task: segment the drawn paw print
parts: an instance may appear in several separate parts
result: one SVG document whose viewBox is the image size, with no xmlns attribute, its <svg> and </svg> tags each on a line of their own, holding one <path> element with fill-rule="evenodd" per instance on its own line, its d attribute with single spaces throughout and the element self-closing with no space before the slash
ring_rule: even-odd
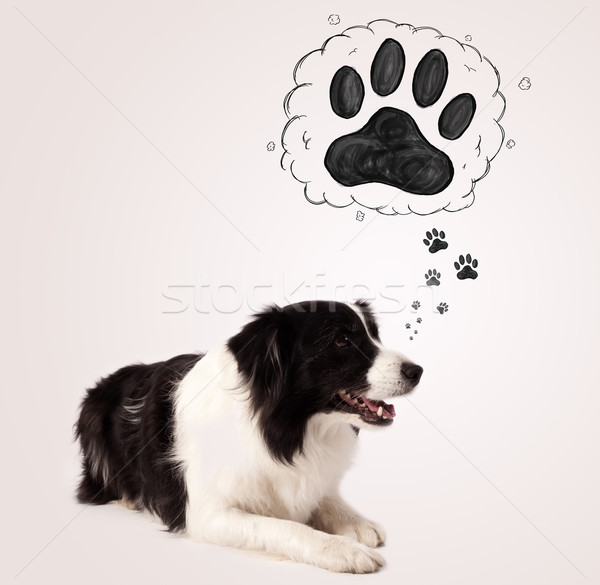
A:
<svg viewBox="0 0 600 585">
<path fill-rule="evenodd" d="M 415 300 L 412 304 L 411 306 L 414 310 L 418 310 L 420 307 L 421 306 L 419 301 Z"/>
<path fill-rule="evenodd" d="M 461 280 L 470 279 L 475 279 L 478 277 L 478 273 L 475 269 L 478 265 L 477 259 L 472 259 L 471 255 L 467 253 L 466 258 L 462 255 L 459 256 L 459 260 L 453 264 L 457 272 L 457 278 Z"/>
<path fill-rule="evenodd" d="M 439 312 L 439 313 L 443 315 L 445 313 L 449 310 L 449 306 L 444 302 L 443 302 L 438 305 L 437 309 Z"/>
<path fill-rule="evenodd" d="M 431 232 L 427 231 L 426 234 L 426 238 L 422 240 L 428 248 L 430 253 L 435 253 L 448 247 L 448 244 L 445 240 L 445 234 L 443 230 L 438 233 L 438 229 L 434 228 Z"/>
<path fill-rule="evenodd" d="M 416 321 L 418 324 L 422 323 L 422 318 L 420 317 L 418 317 Z"/>
<path fill-rule="evenodd" d="M 425 274 L 426 284 L 428 286 L 439 286 L 440 284 L 441 273 L 440 273 L 435 269 L 431 269 Z"/>
<path fill-rule="evenodd" d="M 321 47 L 304 55 L 294 69 L 294 87 L 284 99 L 284 108 L 288 119 L 282 134 L 283 154 L 280 165 L 303 185 L 304 195 L 310 203 L 344 207 L 355 203 L 387 215 L 416 213 L 424 215 L 446 210 L 455 212 L 473 204 L 475 184 L 489 173 L 490 164 L 503 145 L 504 133 L 499 123 L 504 113 L 505 100 L 500 89 L 498 70 L 476 48 L 445 35 L 430 27 L 416 27 L 381 19 L 362 26 L 353 26 L 328 39 Z"/>
<path fill-rule="evenodd" d="M 454 167 L 448 155 L 431 144 L 423 134 L 414 118 L 404 110 L 386 106 L 376 111 L 361 129 L 336 139 L 329 147 L 325 156 L 325 166 L 333 178 L 341 184 L 350 187 L 370 183 L 382 183 L 416 195 L 434 195 L 444 190 L 454 178 Z M 441 97 L 446 85 L 449 73 L 448 62 L 444 52 L 433 48 L 423 56 L 416 68 L 412 81 L 412 95 L 417 105 L 423 108 L 423 117 L 428 115 L 426 108 L 434 105 Z M 370 88 L 380 97 L 390 96 L 398 89 L 403 79 L 405 64 L 404 50 L 397 40 L 387 38 L 379 48 L 371 65 Z M 334 74 L 330 88 L 330 100 L 332 111 L 341 118 L 350 119 L 360 112 L 365 96 L 365 84 L 356 70 L 348 66 L 343 66 Z M 449 100 L 439 116 L 437 126 L 439 134 L 447 140 L 457 141 L 469 127 L 476 110 L 475 98 L 469 93 L 462 93 Z"/>
<path fill-rule="evenodd" d="M 410 323 L 406 323 L 405 326 L 406 329 L 410 329 L 411 328 L 411 324 Z"/>
</svg>

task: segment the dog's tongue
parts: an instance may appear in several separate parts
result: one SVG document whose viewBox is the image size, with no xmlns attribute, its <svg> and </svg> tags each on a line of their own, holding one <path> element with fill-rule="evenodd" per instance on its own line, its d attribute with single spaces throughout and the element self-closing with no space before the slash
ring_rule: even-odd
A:
<svg viewBox="0 0 600 585">
<path fill-rule="evenodd" d="M 368 407 L 370 411 L 376 413 L 381 406 L 386 414 L 390 418 L 394 418 L 396 414 L 394 406 L 386 403 L 382 401 L 373 401 L 366 398 L 363 395 L 361 398 Z"/>
</svg>

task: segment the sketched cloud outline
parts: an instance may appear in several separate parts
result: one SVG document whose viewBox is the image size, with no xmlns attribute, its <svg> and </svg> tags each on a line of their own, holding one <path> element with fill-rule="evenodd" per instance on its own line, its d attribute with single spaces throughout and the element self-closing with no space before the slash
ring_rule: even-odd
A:
<svg viewBox="0 0 600 585">
<path fill-rule="evenodd" d="M 505 97 L 500 91 L 500 76 L 493 64 L 474 47 L 450 37 L 431 27 L 417 27 L 382 19 L 363 25 L 351 27 L 327 39 L 321 48 L 308 52 L 295 66 L 293 75 L 295 86 L 284 98 L 284 109 L 288 119 L 281 136 L 283 152 L 280 166 L 302 184 L 305 198 L 313 204 L 328 204 L 334 207 L 345 207 L 355 203 L 387 215 L 410 214 L 427 215 L 443 210 L 456 212 L 473 204 L 475 184 L 488 174 L 491 162 L 500 150 L 504 139 L 504 131 L 500 123 L 506 107 Z M 452 180 L 441 192 L 427 195 L 412 193 L 391 185 L 375 181 L 347 187 L 334 179 L 325 166 L 324 161 L 327 150 L 336 139 L 364 128 L 371 117 L 383 107 L 392 107 L 407 113 L 415 120 L 419 129 L 433 147 L 451 158 L 454 172 Z M 448 64 L 448 78 L 440 98 L 427 108 L 415 103 L 412 87 L 415 70 L 425 54 L 433 49 L 440 51 L 446 56 Z M 406 55 L 405 69 L 398 89 L 383 97 L 372 90 L 370 79 L 372 63 L 378 50 L 386 39 L 395 39 L 403 48 Z M 349 120 L 335 114 L 330 103 L 331 81 L 343 66 L 354 68 L 364 84 L 364 95 L 359 112 Z M 472 121 L 459 139 L 449 140 L 441 136 L 438 123 L 444 109 L 452 99 L 466 92 L 473 95 L 477 105 Z"/>
</svg>

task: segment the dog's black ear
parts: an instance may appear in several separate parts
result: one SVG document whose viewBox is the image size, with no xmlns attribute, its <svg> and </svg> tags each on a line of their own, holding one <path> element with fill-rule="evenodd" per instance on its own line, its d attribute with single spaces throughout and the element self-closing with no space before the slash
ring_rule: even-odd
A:
<svg viewBox="0 0 600 585">
<path fill-rule="evenodd" d="M 272 306 L 258 315 L 236 335 L 229 340 L 228 347 L 236 359 L 240 373 L 244 376 L 251 386 L 253 394 L 252 399 L 256 410 L 261 410 L 272 405 L 280 400 L 283 392 L 293 346 L 287 317 L 278 306 Z"/>
<path fill-rule="evenodd" d="M 246 380 L 249 390 L 249 401 L 254 415 L 258 417 L 258 426 L 269 451 L 275 459 L 291 464 L 295 455 L 302 450 L 305 425 L 310 413 L 302 411 L 307 407 L 296 390 L 292 373 L 297 337 L 289 315 L 274 305 L 264 312 L 258 315 L 235 336 L 229 340 L 228 347 L 236 359 L 239 371 Z"/>
</svg>

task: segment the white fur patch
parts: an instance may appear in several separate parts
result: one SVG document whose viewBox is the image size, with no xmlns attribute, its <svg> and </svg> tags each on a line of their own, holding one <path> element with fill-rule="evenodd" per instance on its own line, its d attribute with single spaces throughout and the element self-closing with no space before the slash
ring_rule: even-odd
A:
<svg viewBox="0 0 600 585">
<path fill-rule="evenodd" d="M 367 379 L 370 385 L 370 389 L 365 395 L 368 399 L 379 400 L 399 396 L 411 390 L 413 386 L 402 376 L 401 371 L 403 365 L 411 363 L 405 356 L 398 352 L 391 350 L 381 349 L 369 371 Z"/>
<path fill-rule="evenodd" d="M 320 505 L 328 496 L 340 500 L 337 491 L 341 477 L 351 463 L 357 439 L 353 429 L 343 417 L 318 413 L 308 421 L 302 454 L 295 457 L 293 466 L 271 458 L 249 409 L 248 389 L 237 371 L 237 364 L 232 354 L 224 347 L 209 353 L 187 374 L 178 387 L 176 405 L 176 447 L 173 456 L 181 462 L 188 494 L 186 521 L 187 531 L 192 539 L 268 552 L 336 571 L 369 572 L 377 570 L 383 563 L 382 557 L 354 538 L 338 535 L 328 535 L 307 525 L 319 512 Z M 358 532 L 344 524 L 344 529 L 354 534 Z M 369 531 L 363 526 L 358 533 L 362 534 Z M 354 518 L 367 523 L 354 512 Z"/>
</svg>

